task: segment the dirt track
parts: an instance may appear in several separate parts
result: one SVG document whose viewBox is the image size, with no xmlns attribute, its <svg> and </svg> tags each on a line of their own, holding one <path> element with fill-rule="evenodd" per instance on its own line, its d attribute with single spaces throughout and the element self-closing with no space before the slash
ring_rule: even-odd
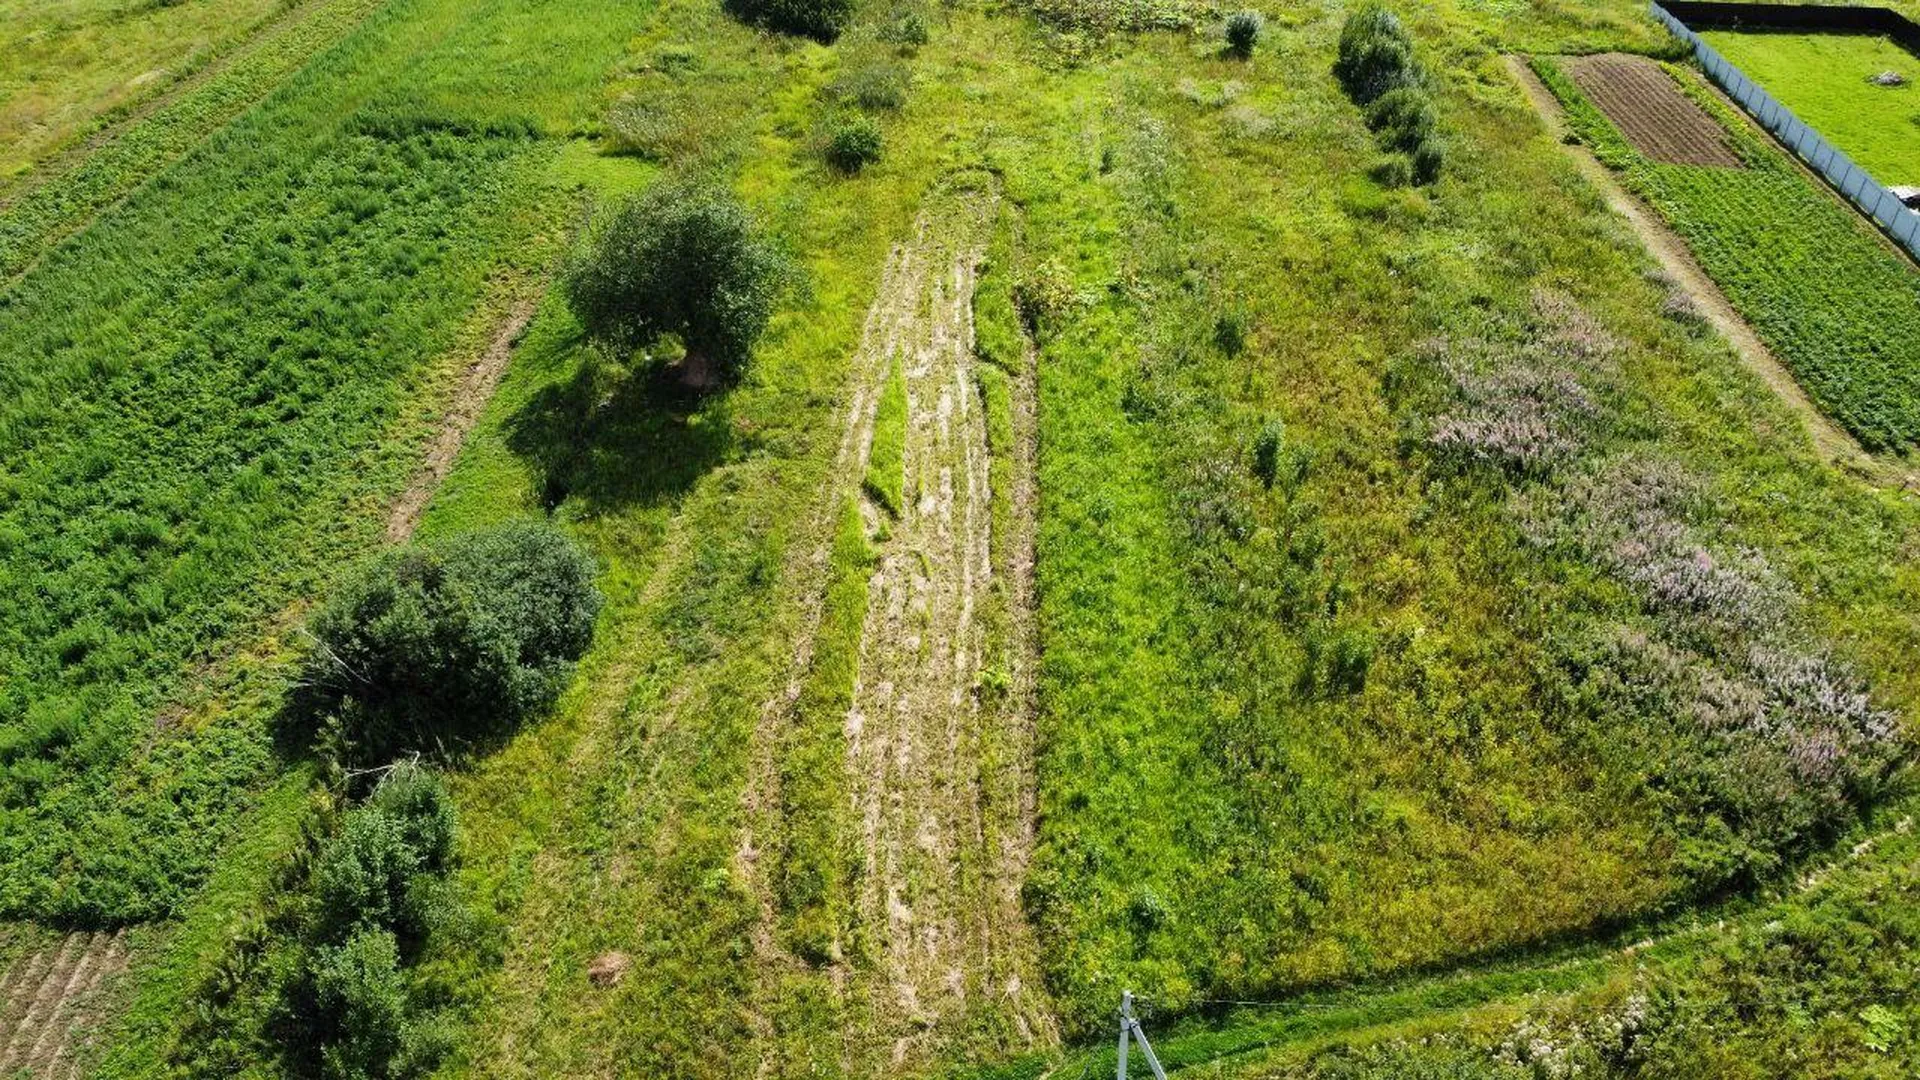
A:
<svg viewBox="0 0 1920 1080">
<path fill-rule="evenodd" d="M 993 565 L 990 453 L 984 405 L 975 380 L 971 308 L 975 271 L 992 217 L 992 200 L 975 195 L 948 217 L 944 249 L 903 302 L 922 312 L 901 347 L 908 403 L 903 506 L 878 543 L 879 563 L 871 579 L 854 702 L 845 725 L 863 865 L 857 918 L 875 947 L 877 966 L 867 977 L 884 982 L 884 992 L 871 993 L 894 1067 L 992 1013 L 995 1025 L 1029 1046 L 1052 1038 L 1018 894 L 1031 836 L 1019 800 L 1004 803 L 988 796 L 995 745 L 1013 750 L 1002 766 L 1021 771 L 1026 757 L 1026 701 L 1017 695 L 1006 709 L 980 679 L 993 662 L 987 620 L 1003 616 L 1018 590 L 995 586 L 1013 568 Z"/>
<path fill-rule="evenodd" d="M 1721 127 L 1675 85 L 1671 77 L 1654 60 L 1615 53 L 1564 59 L 1563 66 L 1572 79 L 1636 149 L 1655 161 L 1674 164 L 1740 168 L 1742 164 L 1729 145 Z"/>
</svg>

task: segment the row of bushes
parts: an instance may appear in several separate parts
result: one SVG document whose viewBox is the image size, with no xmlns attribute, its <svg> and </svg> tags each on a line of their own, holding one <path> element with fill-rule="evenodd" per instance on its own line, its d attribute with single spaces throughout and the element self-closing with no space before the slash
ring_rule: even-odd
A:
<svg viewBox="0 0 1920 1080">
<path fill-rule="evenodd" d="M 1437 134 L 1437 116 L 1427 84 L 1427 76 L 1415 56 L 1412 38 L 1396 15 L 1382 7 L 1368 6 L 1352 13 L 1343 25 L 1334 72 L 1348 96 L 1365 111 L 1366 121 L 1383 151 L 1393 155 L 1376 170 L 1377 177 L 1395 186 L 1409 182 L 1425 185 L 1437 180 L 1444 163 L 1445 149 Z"/>
</svg>

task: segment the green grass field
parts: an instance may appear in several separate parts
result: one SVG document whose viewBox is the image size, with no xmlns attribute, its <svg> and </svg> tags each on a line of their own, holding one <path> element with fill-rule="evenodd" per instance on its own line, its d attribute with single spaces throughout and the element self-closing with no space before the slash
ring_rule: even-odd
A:
<svg viewBox="0 0 1920 1080">
<path fill-rule="evenodd" d="M 1759 1059 L 1867 1076 L 1915 1046 L 1905 720 L 1920 703 L 1920 500 L 1823 459 L 1796 413 L 1695 319 L 1529 106 L 1503 54 L 1662 47 L 1652 22 L 1605 5 L 1404 4 L 1448 153 L 1436 184 L 1405 187 L 1330 70 L 1346 6 L 1272 9 L 1250 58 L 1226 52 L 1215 15 L 1180 5 L 863 4 L 830 44 L 743 26 L 710 0 L 314 0 L 326 6 L 68 160 L 0 212 L 0 582 L 0 828 L 0 968 L 28 986 L 74 930 L 127 928 L 128 970 L 82 1002 L 80 1061 L 97 1077 L 358 1075 L 290 1042 L 315 926 L 317 864 L 364 785 L 297 727 L 304 617 L 353 566 L 403 535 L 393 516 L 453 417 L 472 416 L 417 522 L 424 542 L 524 518 L 552 521 L 593 553 L 605 599 L 593 645 L 554 704 L 498 738 L 427 752 L 458 809 L 457 861 L 398 977 L 434 1056 L 379 1076 L 1039 1076 L 1110 1070 L 1113 1007 L 1133 989 L 1169 1065 L 1197 1076 L 1555 1076 L 1540 1041 L 1599 1075 L 1749 1076 Z M 1737 180 L 1642 162 L 1560 81 L 1578 131 L 1663 214 L 1820 403 L 1876 449 L 1920 439 L 1908 340 L 1920 340 L 1920 277 L 1757 139 Z M 696 396 L 648 359 L 593 345 L 552 275 L 613 202 L 664 180 L 726 187 L 792 268 L 743 380 Z M 855 109 L 875 118 L 882 156 L 854 175 L 824 161 L 826 131 Z M 0 1001 L 0 1055 L 51 1052 L 22 996 Z M 470 383 L 481 356 L 512 345 L 497 386 Z M 161 43 L 130 20 L 124 51 Z"/>
<path fill-rule="evenodd" d="M 1707 31 L 1702 38 L 1883 185 L 1913 185 L 1920 180 L 1920 68 L 1920 58 L 1888 38 L 1850 34 L 1745 33 L 1730 31 Z M 1869 80 L 1889 70 L 1909 80 L 1902 86 L 1878 86 Z"/>
</svg>

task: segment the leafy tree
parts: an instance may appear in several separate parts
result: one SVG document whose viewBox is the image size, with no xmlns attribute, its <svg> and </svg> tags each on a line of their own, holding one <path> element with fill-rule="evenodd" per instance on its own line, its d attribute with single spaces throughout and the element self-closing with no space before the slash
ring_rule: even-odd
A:
<svg viewBox="0 0 1920 1080">
<path fill-rule="evenodd" d="M 1253 473 L 1267 490 L 1272 488 L 1278 475 L 1282 451 L 1285 444 L 1285 431 L 1283 422 L 1278 417 L 1267 420 L 1255 438 L 1253 445 Z"/>
<path fill-rule="evenodd" d="M 666 336 L 677 337 L 685 351 L 681 378 L 687 385 L 707 389 L 739 378 L 772 313 L 781 275 L 779 256 L 760 237 L 746 209 L 726 191 L 665 184 L 618 207 L 563 277 L 564 294 L 591 339 L 622 353 L 653 345 Z"/>
<path fill-rule="evenodd" d="M 824 42 L 835 40 L 853 13 L 853 0 L 723 0 L 727 11 L 740 20 L 780 32 L 808 36 Z"/>
<path fill-rule="evenodd" d="M 545 524 L 522 523 L 456 537 L 440 545 L 399 551 L 377 559 L 346 583 L 310 624 L 316 643 L 305 678 L 321 705 L 339 710 L 350 755 L 362 760 L 382 760 L 409 749 L 430 749 L 472 734 L 500 729 L 553 699 L 574 661 L 587 649 L 601 602 L 589 557 L 564 534 Z"/>
<path fill-rule="evenodd" d="M 388 814 L 401 823 L 403 840 L 416 855 L 421 871 L 440 874 L 451 865 L 456 825 L 453 805 L 444 783 L 437 774 L 413 762 L 395 764 L 382 779 L 367 803 L 368 810 Z"/>
<path fill-rule="evenodd" d="M 318 932 L 322 940 L 339 941 L 368 928 L 401 933 L 413 939 L 426 929 L 410 901 L 411 885 L 422 868 L 421 853 L 410 843 L 406 820 L 377 809 L 363 808 L 347 815 L 340 832 L 323 847 L 313 873 Z"/>
</svg>

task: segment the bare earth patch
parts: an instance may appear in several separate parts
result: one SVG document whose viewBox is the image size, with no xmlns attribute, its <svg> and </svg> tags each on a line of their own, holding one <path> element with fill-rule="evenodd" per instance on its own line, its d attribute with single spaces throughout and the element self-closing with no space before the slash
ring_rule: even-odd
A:
<svg viewBox="0 0 1920 1080">
<path fill-rule="evenodd" d="M 1742 168 L 1720 125 L 1677 87 L 1665 70 L 1649 58 L 1617 54 L 1567 58 L 1562 65 L 1572 79 L 1636 149 L 1652 160 L 1672 164 Z"/>
<path fill-rule="evenodd" d="M 0 1075 L 63 1078 L 80 1076 L 94 1046 L 108 989 L 127 966 L 128 955 L 122 933 L 82 931 L 18 956 L 0 982 Z"/>
</svg>

